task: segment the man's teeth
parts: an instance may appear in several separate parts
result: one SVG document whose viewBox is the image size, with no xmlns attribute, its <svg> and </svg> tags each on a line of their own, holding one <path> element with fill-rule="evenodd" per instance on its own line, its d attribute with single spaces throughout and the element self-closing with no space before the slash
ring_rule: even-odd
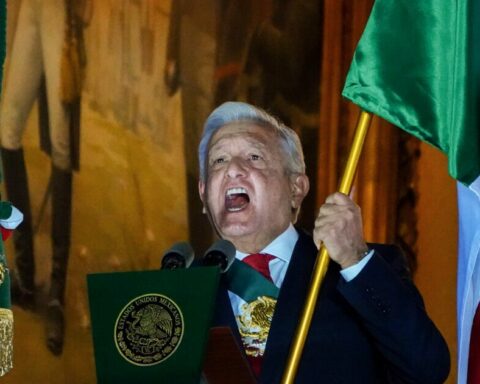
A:
<svg viewBox="0 0 480 384">
<path fill-rule="evenodd" d="M 239 187 L 235 187 L 227 189 L 225 199 L 225 207 L 228 212 L 235 212 L 243 210 L 247 206 L 250 201 L 248 194 L 245 188 Z"/>
<path fill-rule="evenodd" d="M 237 188 L 231 188 L 227 190 L 226 195 L 229 196 L 233 195 L 234 194 L 242 194 L 242 193 L 246 194 L 247 192 L 244 188 L 240 187 L 235 187 Z"/>
</svg>

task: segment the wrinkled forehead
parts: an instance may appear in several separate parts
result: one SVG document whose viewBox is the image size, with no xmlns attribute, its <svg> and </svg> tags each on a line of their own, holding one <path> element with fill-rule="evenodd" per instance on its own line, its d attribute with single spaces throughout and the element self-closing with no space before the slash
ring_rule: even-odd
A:
<svg viewBox="0 0 480 384">
<path fill-rule="evenodd" d="M 252 145 L 260 148 L 261 147 L 278 146 L 279 142 L 279 136 L 270 126 L 248 121 L 238 121 L 226 124 L 221 127 L 213 134 L 208 146 L 209 150 L 214 149 L 219 146 L 229 144 L 233 141 L 237 141 L 241 140 Z"/>
</svg>

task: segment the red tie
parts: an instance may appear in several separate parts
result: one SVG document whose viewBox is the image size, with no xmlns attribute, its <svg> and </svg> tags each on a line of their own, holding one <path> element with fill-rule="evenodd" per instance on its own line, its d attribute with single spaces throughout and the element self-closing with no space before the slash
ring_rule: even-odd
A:
<svg viewBox="0 0 480 384">
<path fill-rule="evenodd" d="M 473 321 L 471 334 L 470 339 L 469 364 L 468 369 L 468 375 L 467 384 L 480 384 L 480 304 L 478 304 L 475 315 Z"/>
<path fill-rule="evenodd" d="M 269 262 L 273 259 L 275 259 L 275 256 L 269 254 L 261 253 L 251 254 L 245 257 L 242 261 L 249 265 L 260 273 L 266 278 L 270 281 L 272 281 L 269 268 Z M 263 360 L 263 356 L 259 356 L 255 357 L 253 356 L 247 355 L 247 359 L 249 362 L 255 375 L 257 378 L 260 376 L 261 368 Z"/>
<path fill-rule="evenodd" d="M 259 272 L 270 281 L 272 281 L 269 268 L 269 262 L 273 259 L 275 259 L 275 256 L 269 254 L 263 253 L 258 253 L 254 254 L 251 254 L 245 257 L 242 261 L 249 265 L 253 268 Z"/>
</svg>

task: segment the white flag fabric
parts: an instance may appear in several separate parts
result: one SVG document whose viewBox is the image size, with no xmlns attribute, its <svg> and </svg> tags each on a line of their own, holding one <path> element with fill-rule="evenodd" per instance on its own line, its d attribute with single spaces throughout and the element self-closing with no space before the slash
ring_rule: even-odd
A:
<svg viewBox="0 0 480 384">
<path fill-rule="evenodd" d="M 457 182 L 459 231 L 458 248 L 457 301 L 458 337 L 458 384 L 466 384 L 467 380 L 469 345 L 472 323 L 476 308 L 480 300 L 480 198 L 473 190 Z"/>
</svg>

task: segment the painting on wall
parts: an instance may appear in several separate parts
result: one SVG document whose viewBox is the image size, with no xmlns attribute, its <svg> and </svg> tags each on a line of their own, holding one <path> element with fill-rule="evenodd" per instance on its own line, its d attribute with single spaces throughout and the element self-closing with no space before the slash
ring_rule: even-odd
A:
<svg viewBox="0 0 480 384">
<path fill-rule="evenodd" d="M 199 255 L 214 240 L 197 193 L 197 147 L 204 120 L 213 107 L 227 100 L 245 100 L 268 109 L 293 127 L 311 147 L 306 148 L 308 166 L 315 178 L 318 113 L 318 88 L 321 46 L 321 1 L 174 1 L 156 0 L 140 1 L 48 0 L 44 1 L 22 0 L 8 4 L 8 39 L 0 121 L 5 195 L 24 212 L 25 220 L 6 248 L 14 279 L 12 287 L 16 328 L 14 369 L 5 379 L 12 383 L 31 381 L 57 383 L 70 382 L 93 383 L 95 374 L 86 288 L 86 274 L 94 272 L 158 269 L 163 251 L 176 241 L 189 239 Z M 312 222 L 311 208 L 305 208 L 304 223 Z M 24 356 L 35 356 L 34 362 Z"/>
</svg>

